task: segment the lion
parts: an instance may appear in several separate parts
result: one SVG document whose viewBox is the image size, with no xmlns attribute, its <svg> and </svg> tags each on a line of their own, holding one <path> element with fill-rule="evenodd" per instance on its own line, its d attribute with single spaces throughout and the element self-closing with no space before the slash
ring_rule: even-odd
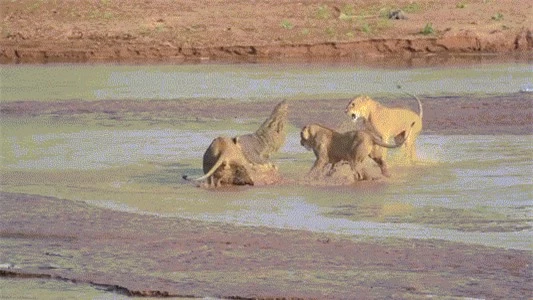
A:
<svg viewBox="0 0 533 300">
<path fill-rule="evenodd" d="M 405 132 L 398 134 L 397 144 L 391 145 L 383 142 L 369 130 L 359 130 L 340 133 L 319 124 L 310 124 L 303 127 L 300 134 L 301 138 L 300 144 L 309 150 L 313 151 L 316 157 L 314 164 L 308 174 L 315 174 L 329 164 L 335 165 L 337 162 L 346 161 L 350 164 L 355 180 L 365 180 L 362 162 L 368 157 L 372 158 L 379 166 L 383 175 L 390 178 L 387 166 L 378 149 L 379 147 L 394 148 L 401 146 L 405 140 L 405 136 Z"/>
<path fill-rule="evenodd" d="M 252 168 L 252 164 L 243 154 L 241 147 L 235 138 L 221 137 L 217 137 L 212 142 L 208 148 L 204 153 L 203 158 L 203 167 L 204 175 L 192 180 L 199 181 L 207 179 L 208 186 L 215 187 L 228 184 L 233 185 L 252 185 L 254 184 L 249 172 Z M 189 179 L 186 175 L 183 179 Z"/>
<path fill-rule="evenodd" d="M 350 101 L 344 112 L 351 117 L 355 123 L 360 118 L 365 119 L 365 125 L 377 133 L 383 141 L 387 142 L 392 138 L 396 137 L 403 132 L 407 132 L 408 136 L 404 144 L 404 149 L 407 155 L 408 160 L 412 161 L 416 159 L 416 155 L 415 142 L 422 129 L 422 121 L 423 113 L 422 104 L 419 98 L 411 94 L 418 102 L 419 110 L 419 114 L 407 109 L 397 108 L 391 108 L 384 106 L 367 96 L 363 95 Z M 381 148 L 382 153 L 381 157 L 385 159 L 387 155 L 387 148 Z"/>
<path fill-rule="evenodd" d="M 224 137 L 219 137 L 214 140 L 203 155 L 203 170 L 205 175 L 195 179 L 197 181 L 207 180 L 208 185 L 216 187 L 223 185 L 254 185 L 258 180 L 262 183 L 270 183 L 277 180 L 277 167 L 270 162 L 270 156 L 281 148 L 285 142 L 288 105 L 285 100 L 276 105 L 271 114 L 254 133 L 237 136 L 232 138 Z M 185 174 L 183 178 L 188 179 Z"/>
</svg>

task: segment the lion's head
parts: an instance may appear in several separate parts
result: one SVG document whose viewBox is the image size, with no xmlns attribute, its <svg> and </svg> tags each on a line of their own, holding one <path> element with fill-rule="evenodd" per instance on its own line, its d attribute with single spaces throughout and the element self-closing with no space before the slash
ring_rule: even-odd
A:
<svg viewBox="0 0 533 300">
<path fill-rule="evenodd" d="M 312 145 L 310 145 L 310 139 L 309 141 L 310 135 L 310 134 L 308 126 L 304 126 L 301 131 L 300 134 L 301 139 L 300 142 L 301 146 L 305 147 L 308 150 L 312 150 Z"/>
<path fill-rule="evenodd" d="M 299 143 L 309 151 L 313 151 L 317 146 L 317 132 L 320 130 L 321 126 L 317 124 L 309 124 L 305 126 L 301 129 L 300 135 L 301 139 Z"/>
<path fill-rule="evenodd" d="M 350 101 L 345 110 L 345 113 L 352 118 L 355 123 L 359 118 L 368 118 L 370 110 L 369 106 L 374 102 L 370 97 L 364 95 L 356 98 Z"/>
</svg>

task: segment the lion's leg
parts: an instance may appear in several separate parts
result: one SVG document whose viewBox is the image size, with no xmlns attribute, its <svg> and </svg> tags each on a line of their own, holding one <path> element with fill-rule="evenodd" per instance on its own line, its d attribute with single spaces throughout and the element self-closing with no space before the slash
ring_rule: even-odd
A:
<svg viewBox="0 0 533 300">
<path fill-rule="evenodd" d="M 379 166 L 381 170 L 381 173 L 386 177 L 390 177 L 390 174 L 388 170 L 388 167 L 385 161 L 381 158 L 373 158 L 373 159 Z"/>
<path fill-rule="evenodd" d="M 408 138 L 405 143 L 406 152 L 407 156 L 407 160 L 411 163 L 416 161 L 417 160 L 416 149 L 416 138 L 418 137 L 418 133 L 413 132 Z"/>
<path fill-rule="evenodd" d="M 408 136 L 406 140 L 404 145 L 406 149 L 407 158 L 410 163 L 414 162 L 417 160 L 416 149 L 416 140 L 420 134 L 420 133 L 422 129 L 422 122 L 423 121 L 419 120 L 414 122 L 412 127 L 410 131 L 407 132 Z"/>
<path fill-rule="evenodd" d="M 354 160 L 350 162 L 350 165 L 354 175 L 354 180 L 357 181 L 364 180 L 365 178 L 364 168 L 363 163 L 356 160 Z"/>
<path fill-rule="evenodd" d="M 380 156 L 384 158 L 386 158 L 388 154 L 388 149 L 383 147 L 379 147 L 381 148 L 378 151 L 380 152 Z"/>
<path fill-rule="evenodd" d="M 224 162 L 216 171 L 211 177 L 213 178 L 214 182 L 214 187 L 219 187 L 230 182 L 231 182 L 233 176 L 233 172 L 231 164 Z"/>
<path fill-rule="evenodd" d="M 381 155 L 380 148 L 384 148 L 379 146 L 374 146 L 369 156 L 377 163 L 381 170 L 381 173 L 386 177 L 390 177 L 390 174 L 388 170 L 388 167 L 385 161 Z"/>
<path fill-rule="evenodd" d="M 406 149 L 407 158 L 408 162 L 412 163 L 413 162 L 416 160 L 416 147 L 414 143 L 414 141 L 410 141 L 410 143 L 405 145 Z"/>
<path fill-rule="evenodd" d="M 375 146 L 373 150 L 374 153 L 376 153 L 376 155 L 384 159 L 386 159 L 386 158 L 388 154 L 388 149 L 384 147 L 379 146 Z M 390 136 L 389 135 L 385 135 L 382 137 L 382 141 L 386 143 L 390 140 Z"/>
<path fill-rule="evenodd" d="M 354 173 L 354 178 L 356 181 L 359 180 L 363 180 L 365 179 L 364 168 L 363 162 L 372 150 L 372 148 L 368 146 L 368 142 L 370 142 L 371 141 L 364 142 L 366 141 L 360 141 L 358 145 L 355 148 L 354 154 L 354 158 L 350 163 L 352 170 Z"/>
<path fill-rule="evenodd" d="M 324 164 L 319 161 L 321 160 L 317 159 L 311 168 L 308 174 L 311 175 L 315 174 L 324 167 Z"/>
<path fill-rule="evenodd" d="M 211 176 L 207 178 L 206 182 L 202 183 L 204 184 L 203 186 L 207 188 L 216 188 L 219 184 L 219 180 L 216 179 L 214 175 L 211 175 Z"/>
<path fill-rule="evenodd" d="M 220 170 L 217 174 L 217 172 L 215 173 L 211 176 L 212 182 L 212 187 L 214 187 L 216 188 L 221 186 L 222 184 L 222 178 Z"/>
<path fill-rule="evenodd" d="M 212 187 L 214 186 L 213 182 L 214 184 L 213 180 L 213 176 L 209 176 L 207 179 L 207 185 L 208 187 Z"/>
<path fill-rule="evenodd" d="M 308 173 L 308 176 L 316 176 L 320 175 L 321 172 L 328 163 L 328 155 L 327 150 L 323 148 L 318 148 L 320 149 L 316 149 L 313 151 L 315 155 L 316 159 L 311 169 Z"/>
<path fill-rule="evenodd" d="M 315 177 L 319 177 L 317 176 L 321 175 L 321 171 L 323 170 L 327 163 L 327 161 L 319 157 L 320 158 L 317 158 L 312 167 L 308 173 L 308 176 Z"/>
</svg>

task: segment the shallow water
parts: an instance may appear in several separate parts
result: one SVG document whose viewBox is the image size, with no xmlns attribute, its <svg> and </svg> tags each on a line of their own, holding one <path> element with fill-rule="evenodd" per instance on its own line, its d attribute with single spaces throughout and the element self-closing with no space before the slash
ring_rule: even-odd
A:
<svg viewBox="0 0 533 300">
<path fill-rule="evenodd" d="M 357 94 L 365 94 L 378 95 L 398 92 L 398 84 L 406 91 L 429 95 L 446 95 L 468 93 L 513 93 L 532 85 L 533 65 L 525 63 L 514 64 L 493 64 L 446 68 L 387 69 L 374 69 L 361 66 L 345 64 L 317 65 L 288 64 L 276 65 L 249 64 L 235 65 L 176 65 L 170 66 L 160 65 L 140 66 L 94 65 L 81 66 L 77 65 L 0 66 L 0 101 L 33 100 L 41 101 L 78 99 L 85 100 L 129 99 L 147 99 L 218 98 L 243 100 L 288 98 L 293 99 L 304 98 L 311 99 L 349 98 Z"/>
<path fill-rule="evenodd" d="M 50 124 L 38 117 L 22 124 L 17 119 L 1 121 L 2 125 L 2 190 L 45 195 L 87 202 L 93 205 L 123 211 L 215 221 L 254 226 L 259 225 L 361 236 L 441 239 L 507 248 L 532 249 L 533 200 L 533 136 L 457 136 L 421 135 L 417 145 L 421 162 L 409 168 L 395 162 L 395 152 L 391 152 L 392 178 L 383 182 L 363 183 L 347 186 L 308 186 L 299 174 L 308 171 L 315 157 L 299 145 L 298 129 L 290 127 L 286 145 L 275 158 L 283 175 L 295 183 L 276 186 L 214 190 L 201 189 L 181 179 L 181 175 L 201 176 L 201 158 L 204 150 L 215 136 L 247 133 L 249 125 L 237 122 L 227 125 L 227 130 L 213 131 L 204 123 L 205 129 L 197 130 L 198 124 L 176 128 L 157 126 L 146 128 L 140 124 L 122 128 L 118 122 L 113 126 L 92 125 L 88 127 L 77 123 Z"/>
<path fill-rule="evenodd" d="M 44 300 L 67 299 L 91 299 L 96 300 L 113 299 L 120 300 L 131 299 L 128 297 L 113 293 L 86 285 L 56 280 L 34 279 L 10 279 L 0 278 L 0 299 L 35 299 Z"/>
<path fill-rule="evenodd" d="M 214 191 L 201 189 L 180 178 L 184 174 L 201 176 L 201 159 L 203 152 L 214 137 L 222 135 L 232 136 L 253 131 L 262 120 L 220 120 L 218 124 L 186 121 L 174 127 L 171 122 L 155 122 L 103 120 L 93 117 L 37 117 L 27 118 L 8 117 L 0 120 L 2 138 L 0 152 L 1 190 L 54 196 L 117 210 L 166 216 L 176 216 L 254 226 L 301 229 L 342 234 L 354 237 L 362 236 L 440 239 L 508 248 L 533 250 L 533 136 L 456 136 L 422 135 L 418 141 L 418 151 L 421 161 L 414 166 L 406 167 L 391 161 L 393 178 L 383 182 L 363 183 L 347 186 L 308 186 L 300 175 L 309 169 L 315 157 L 299 145 L 298 129 L 290 126 L 286 146 L 274 157 L 282 174 L 294 183 L 277 186 L 227 189 Z M 1 101 L 33 100 L 38 101 L 60 100 L 226 98 L 248 101 L 256 99 L 352 97 L 356 93 L 398 93 L 397 84 L 406 90 L 427 95 L 469 93 L 513 93 L 531 81 L 532 66 L 527 64 L 473 66 L 460 68 L 429 68 L 398 70 L 376 70 L 343 65 L 234 65 L 154 66 L 123 66 L 107 65 L 85 66 L 60 65 L 42 66 L 4 66 L 0 69 Z"/>
</svg>

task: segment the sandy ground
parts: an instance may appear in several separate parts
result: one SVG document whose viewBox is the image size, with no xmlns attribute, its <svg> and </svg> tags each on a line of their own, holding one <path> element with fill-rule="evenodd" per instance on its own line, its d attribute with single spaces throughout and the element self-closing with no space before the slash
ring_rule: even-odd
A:
<svg viewBox="0 0 533 300">
<path fill-rule="evenodd" d="M 403 1 L 364 0 L 352 1 L 282 1 L 276 0 L 244 1 L 199 0 L 195 1 L 143 0 L 120 1 L 112 0 L 80 0 L 76 1 L 56 0 L 0 1 L 0 63 L 95 62 L 145 63 L 151 62 L 226 61 L 232 62 L 247 61 L 311 60 L 347 59 L 366 63 L 424 65 L 435 63 L 459 63 L 469 59 L 459 54 L 492 54 L 530 57 L 533 48 L 532 23 L 533 3 L 528 0 L 457 0 L 437 1 L 433 0 Z M 400 8 L 407 19 L 393 20 L 388 17 L 389 13 Z M 489 55 L 485 60 L 499 59 Z"/>
</svg>

